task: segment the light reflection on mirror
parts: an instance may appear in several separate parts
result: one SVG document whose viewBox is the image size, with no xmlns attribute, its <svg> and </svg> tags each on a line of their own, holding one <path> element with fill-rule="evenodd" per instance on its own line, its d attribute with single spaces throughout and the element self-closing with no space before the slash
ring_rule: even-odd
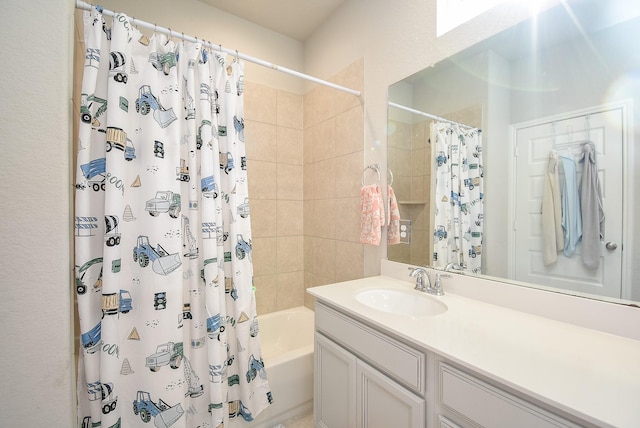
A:
<svg viewBox="0 0 640 428">
<path fill-rule="evenodd" d="M 483 129 L 485 201 L 482 274 L 516 284 L 555 289 L 571 294 L 619 302 L 640 302 L 640 252 L 639 225 L 635 225 L 640 197 L 640 186 L 633 186 L 640 178 L 640 150 L 633 147 L 640 139 L 640 132 L 632 125 L 640 123 L 640 53 L 636 46 L 640 36 L 640 2 L 583 0 L 565 2 L 527 21 L 394 84 L 389 89 L 389 101 L 404 106 Z M 523 172 L 528 167 L 544 170 L 548 153 L 558 147 L 566 153 L 580 148 L 587 140 L 595 140 L 600 147 L 598 157 L 604 162 L 613 143 L 621 154 L 615 169 L 600 172 L 606 223 L 599 268 L 574 277 L 573 270 L 581 268 L 579 247 L 574 256 L 559 255 L 560 263 L 552 269 L 537 262 L 533 242 L 539 240 L 541 192 L 535 183 L 541 182 L 540 174 Z M 411 244 L 388 246 L 389 260 L 419 265 L 430 265 L 433 242 L 432 176 L 434 161 L 429 140 L 429 118 L 390 106 L 388 130 L 388 166 L 394 175 L 394 190 L 400 204 L 401 218 L 411 220 Z M 541 134 L 535 137 L 540 144 L 523 145 L 524 131 L 536 126 Z M 623 118 L 618 126 L 609 121 L 610 108 Z M 620 175 L 619 188 L 607 187 L 614 173 Z M 604 123 L 597 126 L 598 112 L 606 110 Z M 617 131 L 618 142 L 610 141 L 610 129 Z M 522 164 L 516 158 L 524 154 L 531 157 Z M 617 245 L 616 251 L 607 249 L 607 241 Z M 527 212 L 519 210 L 524 202 L 530 205 Z M 607 258 L 619 259 L 611 266 Z M 529 274 L 521 275 L 525 265 Z M 620 202 L 613 203 L 617 192 Z"/>
</svg>

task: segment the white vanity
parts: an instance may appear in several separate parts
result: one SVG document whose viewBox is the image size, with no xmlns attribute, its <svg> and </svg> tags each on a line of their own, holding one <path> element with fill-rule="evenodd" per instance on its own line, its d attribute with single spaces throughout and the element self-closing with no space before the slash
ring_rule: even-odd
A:
<svg viewBox="0 0 640 428">
<path fill-rule="evenodd" d="M 587 426 L 640 427 L 640 341 L 597 331 L 483 302 L 448 292 L 444 282 L 445 295 L 436 297 L 415 290 L 409 281 L 379 276 L 307 289 L 316 298 L 315 333 L 315 392 L 314 413 L 316 426 L 332 428 L 363 427 L 564 427 Z"/>
</svg>

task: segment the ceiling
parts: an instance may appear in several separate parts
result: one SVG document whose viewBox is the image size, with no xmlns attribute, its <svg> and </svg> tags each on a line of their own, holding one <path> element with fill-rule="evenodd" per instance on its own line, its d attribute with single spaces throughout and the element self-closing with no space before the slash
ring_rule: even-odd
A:
<svg viewBox="0 0 640 428">
<path fill-rule="evenodd" d="M 304 41 L 337 9 L 347 0 L 199 0 L 202 2 L 246 20 L 297 40 Z"/>
</svg>

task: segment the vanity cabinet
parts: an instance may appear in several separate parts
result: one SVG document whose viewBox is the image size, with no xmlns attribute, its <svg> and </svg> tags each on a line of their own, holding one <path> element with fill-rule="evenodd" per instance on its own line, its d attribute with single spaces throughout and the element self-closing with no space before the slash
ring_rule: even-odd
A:
<svg viewBox="0 0 640 428">
<path fill-rule="evenodd" d="M 565 413 L 512 390 L 498 382 L 490 380 L 459 364 L 453 363 L 436 353 L 420 349 L 418 344 L 398 340 L 392 334 L 358 320 L 321 302 L 316 302 L 315 317 L 314 412 L 315 426 L 322 428 L 342 428 L 346 427 L 379 428 L 393 427 L 404 428 L 432 427 L 437 428 L 556 428 L 560 427 L 571 428 L 592 426 Z"/>
<path fill-rule="evenodd" d="M 374 329 L 321 304 L 316 304 L 314 419 L 317 427 L 335 428 L 350 427 L 384 428 L 392 426 L 397 427 L 417 428 L 426 426 L 425 378 L 426 358 L 425 354 Z"/>
<path fill-rule="evenodd" d="M 578 425 L 531 402 L 515 395 L 507 391 L 499 385 L 487 382 L 471 372 L 456 367 L 444 361 L 435 361 L 438 374 L 438 384 L 436 404 L 436 411 L 438 415 L 438 426 L 442 428 L 469 428 L 474 427 L 511 428 L 516 426 L 520 428 L 538 428 L 567 427 L 576 428 L 583 425 Z"/>
</svg>

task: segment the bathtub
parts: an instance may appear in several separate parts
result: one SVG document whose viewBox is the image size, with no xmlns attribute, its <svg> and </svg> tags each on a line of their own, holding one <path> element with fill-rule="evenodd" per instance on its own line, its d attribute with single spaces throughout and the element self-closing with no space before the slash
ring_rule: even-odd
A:
<svg viewBox="0 0 640 428">
<path fill-rule="evenodd" d="M 263 359 L 273 397 L 273 403 L 256 417 L 253 422 L 249 423 L 234 418 L 230 420 L 230 427 L 235 428 L 243 427 L 260 428 L 273 427 L 292 417 L 311 411 L 313 404 L 313 387 L 314 315 L 313 311 L 305 307 L 298 307 L 281 311 L 258 316 Z"/>
</svg>

